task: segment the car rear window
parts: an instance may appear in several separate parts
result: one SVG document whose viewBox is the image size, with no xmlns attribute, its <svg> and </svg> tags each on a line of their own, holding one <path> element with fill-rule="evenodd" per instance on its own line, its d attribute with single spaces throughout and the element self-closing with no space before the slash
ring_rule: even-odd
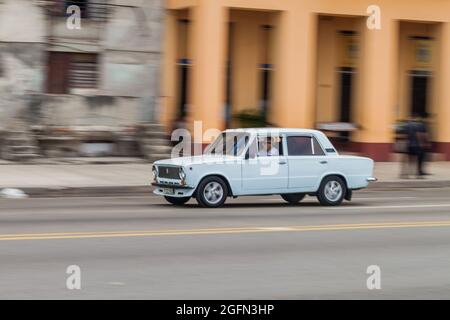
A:
<svg viewBox="0 0 450 320">
<path fill-rule="evenodd" d="M 293 156 L 311 156 L 315 155 L 320 156 L 326 155 L 318 142 L 314 137 L 306 136 L 289 136 L 287 139 L 288 155 Z"/>
</svg>

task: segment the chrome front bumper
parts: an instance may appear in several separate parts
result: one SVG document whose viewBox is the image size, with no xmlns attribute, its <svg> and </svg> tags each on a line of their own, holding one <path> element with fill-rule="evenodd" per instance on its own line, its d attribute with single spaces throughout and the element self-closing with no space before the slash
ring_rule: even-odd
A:
<svg viewBox="0 0 450 320">
<path fill-rule="evenodd" d="M 192 197 L 195 190 L 195 188 L 191 186 L 185 185 L 179 185 L 167 183 L 158 183 L 152 182 L 152 186 L 156 188 L 153 191 L 153 193 L 160 196 L 177 197 Z"/>
<path fill-rule="evenodd" d="M 152 183 L 152 186 L 161 188 L 165 188 L 182 189 L 194 189 L 194 187 L 185 185 L 166 184 L 160 183 Z"/>
</svg>

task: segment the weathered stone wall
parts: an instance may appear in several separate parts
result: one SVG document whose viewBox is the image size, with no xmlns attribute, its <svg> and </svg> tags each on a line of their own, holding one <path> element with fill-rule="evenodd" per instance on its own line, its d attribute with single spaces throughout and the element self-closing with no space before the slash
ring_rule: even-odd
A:
<svg viewBox="0 0 450 320">
<path fill-rule="evenodd" d="M 50 124 L 63 126 L 70 124 L 89 123 L 93 125 L 107 123 L 111 125 L 129 125 L 152 120 L 156 109 L 159 93 L 159 77 L 161 46 L 161 30 L 162 0 L 124 1 L 113 1 L 114 3 L 125 4 L 127 7 L 111 7 L 109 20 L 102 26 L 103 30 L 97 43 L 91 45 L 93 52 L 99 52 L 99 88 L 85 95 L 47 95 L 45 91 L 47 51 L 55 49 L 51 44 L 45 43 L 46 19 L 45 11 L 33 2 L 26 0 L 6 0 L 0 6 L 0 45 L 0 126 L 6 125 L 11 117 L 20 116 L 29 120 L 34 124 Z M 77 41 L 77 30 L 66 30 L 65 42 L 74 41 L 67 45 L 68 49 L 58 47 L 58 50 L 76 52 L 78 43 L 84 40 L 81 35 Z M 20 11 L 27 23 L 14 22 L 14 18 Z M 94 28 L 90 24 L 82 25 L 82 28 Z M 128 7 L 134 5 L 142 6 L 138 8 Z M 20 32 L 16 32 L 16 28 L 20 28 Z M 59 27 L 65 27 L 62 22 Z"/>
<path fill-rule="evenodd" d="M 24 124 L 28 124 L 29 128 L 40 128 L 40 132 L 46 132 L 55 135 L 51 128 L 67 128 L 71 133 L 79 129 L 85 138 L 90 133 L 111 131 L 112 136 L 118 136 L 122 131 L 127 132 L 125 128 L 156 120 L 156 116 L 159 98 L 159 84 L 163 6 L 163 0 L 109 0 L 109 16 L 106 22 L 82 21 L 82 30 L 69 30 L 66 26 L 64 17 L 50 19 L 45 7 L 38 5 L 39 1 L 23 0 L 1 0 L 0 5 L 0 133 L 7 133 Z M 99 54 L 99 79 L 98 88 L 74 94 L 46 94 L 48 51 L 77 52 L 94 52 Z"/>
<path fill-rule="evenodd" d="M 7 130 L 14 125 L 14 119 L 26 120 L 28 119 L 32 120 L 36 102 L 40 100 L 39 96 L 42 95 L 44 80 L 44 67 L 43 62 L 45 53 L 42 44 L 30 43 L 6 43 L 2 42 L 0 45 L 0 127 Z"/>
<path fill-rule="evenodd" d="M 34 1 L 30 0 L 2 0 L 0 3 L 0 41 L 5 42 L 28 43 L 41 43 L 45 41 L 46 28 L 45 17 L 45 12 L 43 8 L 34 4 Z"/>
<path fill-rule="evenodd" d="M 140 115 L 141 111 L 140 98 L 135 98 L 108 96 L 95 96 L 55 95 L 43 96 L 40 106 L 36 108 L 38 111 L 42 125 L 50 126 L 69 127 L 86 126 L 119 127 L 132 126 L 136 124 L 140 121 Z"/>
</svg>

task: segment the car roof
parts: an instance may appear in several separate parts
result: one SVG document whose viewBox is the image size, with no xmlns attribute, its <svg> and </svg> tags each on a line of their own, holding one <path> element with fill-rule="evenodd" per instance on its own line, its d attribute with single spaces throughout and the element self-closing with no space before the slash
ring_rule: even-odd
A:
<svg viewBox="0 0 450 320">
<path fill-rule="evenodd" d="M 239 132 L 260 133 L 270 133 L 274 134 L 281 133 L 294 133 L 315 134 L 320 134 L 323 132 L 316 130 L 311 129 L 295 128 L 242 128 L 238 129 L 229 129 L 224 131 L 227 132 Z"/>
<path fill-rule="evenodd" d="M 314 136 L 318 140 L 322 147 L 326 152 L 328 154 L 338 155 L 338 153 L 331 142 L 326 135 L 322 132 L 318 130 L 298 128 L 243 128 L 241 129 L 233 129 L 225 130 L 225 132 L 233 133 L 234 132 L 239 132 L 243 133 L 244 132 L 252 134 L 258 134 L 274 136 L 280 134 L 299 134 L 310 135 Z"/>
</svg>

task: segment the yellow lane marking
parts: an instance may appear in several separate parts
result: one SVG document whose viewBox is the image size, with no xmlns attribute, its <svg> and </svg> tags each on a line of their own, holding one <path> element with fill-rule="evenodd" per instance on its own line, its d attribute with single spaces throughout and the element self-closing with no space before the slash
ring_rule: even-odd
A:
<svg viewBox="0 0 450 320">
<path fill-rule="evenodd" d="M 103 238 L 136 237 L 168 236 L 187 235 L 202 235 L 225 234 L 250 233 L 296 232 L 317 231 L 361 230 L 366 229 L 412 228 L 443 227 L 450 227 L 450 220 L 445 221 L 431 221 L 399 222 L 370 223 L 360 224 L 344 224 L 322 225 L 298 226 L 262 227 L 241 227 L 219 228 L 196 229 L 178 230 L 139 230 L 119 231 L 97 232 L 77 232 L 43 233 L 17 234 L 0 234 L 0 241 L 35 240 L 70 239 Z"/>
</svg>

